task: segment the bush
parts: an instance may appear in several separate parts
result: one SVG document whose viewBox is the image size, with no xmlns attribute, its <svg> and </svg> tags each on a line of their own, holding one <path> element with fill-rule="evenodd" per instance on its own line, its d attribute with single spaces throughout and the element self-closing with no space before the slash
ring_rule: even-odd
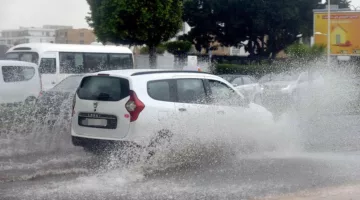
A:
<svg viewBox="0 0 360 200">
<path fill-rule="evenodd" d="M 166 50 L 166 46 L 163 44 L 161 44 L 157 46 L 156 49 L 156 53 L 160 55 L 163 55 L 164 54 Z M 140 49 L 140 54 L 149 54 L 149 47 L 147 46 L 143 47 Z"/>
<path fill-rule="evenodd" d="M 259 78 L 264 75 L 270 73 L 279 73 L 291 69 L 290 65 L 289 65 L 285 63 L 278 63 L 280 64 L 269 65 L 271 64 L 251 65 L 247 65 L 227 64 L 215 64 L 215 68 L 214 73 L 217 74 L 236 74 L 251 75 Z"/>
<path fill-rule="evenodd" d="M 325 52 L 326 48 L 326 46 L 322 45 L 314 45 L 311 47 L 307 46 L 309 45 L 300 44 L 296 43 L 291 45 L 285 49 L 285 53 L 289 55 L 290 57 L 300 59 L 315 59 L 322 56 Z"/>
<path fill-rule="evenodd" d="M 268 67 L 270 66 L 260 65 L 245 65 L 227 64 L 216 64 L 215 67 L 215 74 L 242 74 L 247 75 L 260 76 L 266 73 Z"/>
<path fill-rule="evenodd" d="M 191 42 L 187 41 L 172 41 L 174 42 L 170 42 L 166 43 L 166 48 L 168 52 L 174 55 L 184 55 L 188 53 L 191 49 L 192 45 Z"/>
</svg>

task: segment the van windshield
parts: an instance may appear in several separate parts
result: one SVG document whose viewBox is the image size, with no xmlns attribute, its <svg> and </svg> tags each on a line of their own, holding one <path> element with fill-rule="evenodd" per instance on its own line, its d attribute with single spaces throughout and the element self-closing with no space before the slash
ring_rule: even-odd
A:
<svg viewBox="0 0 360 200">
<path fill-rule="evenodd" d="M 7 53 L 5 57 L 6 60 L 15 60 L 29 62 L 33 63 L 38 64 L 39 57 L 38 53 L 34 52 L 9 52 L 11 53 Z"/>
</svg>

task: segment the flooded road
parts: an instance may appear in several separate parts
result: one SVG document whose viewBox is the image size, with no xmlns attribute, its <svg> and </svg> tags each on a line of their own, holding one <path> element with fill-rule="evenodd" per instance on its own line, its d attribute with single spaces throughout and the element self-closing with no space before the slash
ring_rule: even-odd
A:
<svg viewBox="0 0 360 200">
<path fill-rule="evenodd" d="M 31 145 L 31 140 L 24 139 L 22 144 L 10 139 L 6 144 L 2 144 L 2 149 L 0 157 L 0 193 L 3 199 L 126 199 L 248 199 L 264 197 L 315 189 L 360 183 L 360 142 L 359 129 L 360 115 L 322 115 L 310 120 L 303 120 L 300 125 L 301 133 L 297 141 L 301 148 L 283 148 L 272 151 L 264 151 L 247 153 L 239 152 L 230 155 L 226 153 L 216 154 L 217 149 L 203 151 L 201 155 L 204 159 L 197 160 L 190 156 L 183 158 L 180 163 L 165 162 L 153 164 L 140 162 L 126 165 L 114 157 L 107 160 L 88 154 L 80 148 L 71 147 L 68 133 L 58 128 L 46 133 L 52 134 L 53 147 L 46 146 L 42 149 L 24 148 Z M 295 125 L 288 130 L 291 135 L 292 129 L 296 129 Z"/>
</svg>

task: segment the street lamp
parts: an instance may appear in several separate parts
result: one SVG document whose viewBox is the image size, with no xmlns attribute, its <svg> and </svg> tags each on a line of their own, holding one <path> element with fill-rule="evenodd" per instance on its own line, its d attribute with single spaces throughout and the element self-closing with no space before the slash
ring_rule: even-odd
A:
<svg viewBox="0 0 360 200">
<path fill-rule="evenodd" d="M 326 0 L 328 1 L 328 24 L 327 39 L 328 39 L 327 46 L 327 64 L 329 68 L 330 66 L 330 52 L 331 54 L 330 47 L 330 40 L 331 42 L 330 38 L 331 36 L 330 29 L 331 25 L 330 22 L 331 24 L 330 13 L 331 9 L 330 7 L 331 3 L 330 5 L 330 0 Z"/>
<path fill-rule="evenodd" d="M 322 35 L 326 36 L 328 35 L 320 32 L 316 32 L 313 34 L 318 35 Z"/>
<path fill-rule="evenodd" d="M 303 44 L 302 43 L 302 38 L 303 34 L 299 33 L 301 34 L 296 35 L 296 38 L 299 39 L 299 43 Z"/>
<path fill-rule="evenodd" d="M 320 35 L 327 36 L 328 41 L 327 50 L 327 66 L 330 67 L 330 41 L 329 37 L 330 39 L 330 34 L 327 34 L 319 32 L 317 32 L 313 33 L 316 35 Z"/>
</svg>

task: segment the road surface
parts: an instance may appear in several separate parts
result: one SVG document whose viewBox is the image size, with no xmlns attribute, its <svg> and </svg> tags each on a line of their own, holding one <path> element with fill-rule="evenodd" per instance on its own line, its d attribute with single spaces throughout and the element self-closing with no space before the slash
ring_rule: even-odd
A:
<svg viewBox="0 0 360 200">
<path fill-rule="evenodd" d="M 323 196 L 334 197 L 334 192 L 338 195 L 336 199 L 349 199 L 345 191 L 356 190 L 360 180 L 360 115 L 323 115 L 311 118 L 302 118 L 300 124 L 292 122 L 289 115 L 278 123 L 287 123 L 286 133 L 290 135 L 294 134 L 296 139 L 287 142 L 296 144 L 297 148 L 289 148 L 293 145 L 285 145 L 273 151 L 244 152 L 228 153 L 216 148 L 192 147 L 193 152 L 182 156 L 179 162 L 172 162 L 174 158 L 164 153 L 159 162 L 149 163 L 140 162 L 126 165 L 116 157 L 107 159 L 102 159 L 84 152 L 81 148 L 74 148 L 69 142 L 67 127 L 60 123 L 54 129 L 38 128 L 32 128 L 32 132 L 27 134 L 9 131 L 1 134 L 0 167 L 0 199 L 8 200 L 33 199 L 54 199 L 58 200 L 75 199 L 187 199 L 296 199 L 318 199 Z M 18 125 L 12 125 L 13 130 Z"/>
</svg>

